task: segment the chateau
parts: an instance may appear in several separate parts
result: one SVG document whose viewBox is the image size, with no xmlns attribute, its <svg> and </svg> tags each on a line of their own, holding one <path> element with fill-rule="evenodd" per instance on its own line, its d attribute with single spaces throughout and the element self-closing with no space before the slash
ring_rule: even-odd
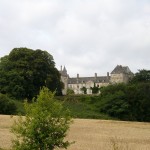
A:
<svg viewBox="0 0 150 150">
<path fill-rule="evenodd" d="M 130 80 L 129 79 L 133 77 L 133 73 L 130 70 L 128 66 L 117 65 L 111 73 L 107 72 L 107 75 L 105 76 L 98 76 L 96 72 L 93 77 L 80 77 L 78 73 L 77 76 L 73 78 L 69 77 L 69 76 L 65 67 L 62 70 L 62 65 L 61 68 L 60 72 L 61 76 L 61 80 L 64 84 L 63 94 L 66 95 L 68 89 L 72 89 L 73 90 L 75 94 L 84 94 L 83 90 L 81 89 L 85 88 L 87 94 L 92 94 L 92 90 L 91 88 L 95 86 L 96 87 L 102 87 L 110 85 L 108 84 L 122 83 L 126 83 Z"/>
</svg>

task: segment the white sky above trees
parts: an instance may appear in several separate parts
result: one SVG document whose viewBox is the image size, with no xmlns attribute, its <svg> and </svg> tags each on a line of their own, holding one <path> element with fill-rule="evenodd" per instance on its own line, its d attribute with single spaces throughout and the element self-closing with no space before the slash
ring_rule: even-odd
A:
<svg viewBox="0 0 150 150">
<path fill-rule="evenodd" d="M 150 0 L 0 0 L 0 57 L 8 55 L 11 50 L 16 47 L 25 47 L 33 49 L 39 49 L 48 51 L 49 53 L 53 55 L 56 66 L 59 70 L 61 65 L 65 65 L 70 76 L 74 76 L 78 73 L 82 76 L 93 76 L 95 72 L 99 75 L 106 75 L 106 72 L 111 72 L 117 64 L 127 66 L 135 73 L 139 69 L 150 69 Z"/>
</svg>

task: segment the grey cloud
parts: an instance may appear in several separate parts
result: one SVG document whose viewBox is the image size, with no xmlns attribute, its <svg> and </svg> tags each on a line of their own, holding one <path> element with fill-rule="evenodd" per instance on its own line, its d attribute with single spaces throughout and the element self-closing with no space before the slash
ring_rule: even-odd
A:
<svg viewBox="0 0 150 150">
<path fill-rule="evenodd" d="M 39 48 L 40 49 L 46 50 L 53 55 L 57 66 L 64 65 L 68 68 L 68 71 L 72 76 L 78 73 L 85 75 L 91 75 L 95 72 L 102 74 L 106 74 L 107 71 L 111 71 L 117 64 L 128 65 L 135 72 L 141 68 L 149 68 L 150 63 L 149 59 L 150 51 L 149 52 L 150 45 L 149 41 L 150 37 L 150 2 L 146 0 L 141 1 L 139 0 L 128 0 L 124 1 L 120 0 L 81 0 L 50 0 L 15 0 L 11 1 L 5 0 L 0 1 L 0 57 L 9 53 L 12 48 L 17 47 L 27 47 L 35 49 Z"/>
</svg>

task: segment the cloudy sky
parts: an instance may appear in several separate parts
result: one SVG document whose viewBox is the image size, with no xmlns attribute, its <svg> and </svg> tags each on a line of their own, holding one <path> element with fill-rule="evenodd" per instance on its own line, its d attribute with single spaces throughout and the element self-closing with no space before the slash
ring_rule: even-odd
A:
<svg viewBox="0 0 150 150">
<path fill-rule="evenodd" d="M 99 75 L 104 75 L 108 72 L 111 72 L 117 64 L 129 67 L 133 72 L 137 72 L 138 69 L 150 69 L 150 0 L 0 0 L 0 57 L 8 55 L 11 50 L 16 47 L 25 47 L 33 49 L 39 49 L 48 51 L 49 53 L 53 55 L 56 66 L 59 69 L 61 65 L 65 65 L 70 76 L 74 76 L 78 73 L 82 76 L 93 76 L 95 72 Z"/>
</svg>

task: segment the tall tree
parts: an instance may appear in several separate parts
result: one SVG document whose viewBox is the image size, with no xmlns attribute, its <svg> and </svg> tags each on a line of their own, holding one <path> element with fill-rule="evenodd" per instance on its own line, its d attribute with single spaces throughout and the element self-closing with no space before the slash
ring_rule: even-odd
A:
<svg viewBox="0 0 150 150">
<path fill-rule="evenodd" d="M 139 70 L 131 80 L 130 82 L 133 83 L 146 82 L 150 82 L 150 70 L 141 69 L 143 70 Z"/>
<path fill-rule="evenodd" d="M 54 60 L 52 56 L 47 51 L 43 51 L 39 49 L 38 50 L 34 50 L 26 48 L 14 48 L 10 53 L 8 56 L 3 56 L 5 57 L 1 58 L 0 65 L 0 77 L 1 75 L 0 84 L 0 92 L 3 93 L 7 93 L 14 97 L 18 99 L 21 99 L 26 98 L 31 99 L 39 93 L 40 87 L 45 86 L 46 86 L 52 91 L 56 91 L 56 94 L 61 94 L 62 84 L 60 81 L 60 75 L 58 70 L 56 69 Z"/>
</svg>

